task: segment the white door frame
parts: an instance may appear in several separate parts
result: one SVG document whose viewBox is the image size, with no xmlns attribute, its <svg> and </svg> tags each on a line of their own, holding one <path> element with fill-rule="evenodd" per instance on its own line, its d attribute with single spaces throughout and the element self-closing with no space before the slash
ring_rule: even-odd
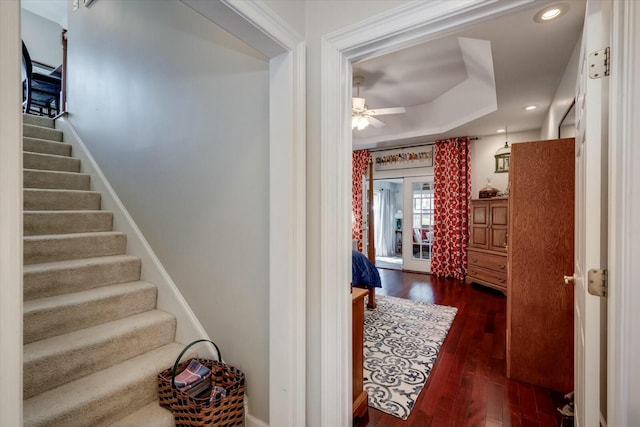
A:
<svg viewBox="0 0 640 427">
<path fill-rule="evenodd" d="M 463 27 L 523 9 L 537 7 L 532 0 L 499 1 L 491 0 L 435 0 L 429 2 L 413 1 L 353 25 L 323 36 L 321 40 L 321 191 L 320 213 L 321 314 L 321 425 L 351 425 L 351 346 L 350 309 L 348 287 L 350 272 L 350 263 L 351 157 L 352 145 L 350 119 L 352 62 L 379 55 L 437 38 Z"/>
<path fill-rule="evenodd" d="M 22 335 L 22 303 L 23 297 L 22 276 L 22 228 L 22 138 L 21 115 L 20 64 L 20 4 L 19 0 L 7 1 L 0 0 L 0 237 L 0 349 L 0 375 L 3 385 L 0 395 L 0 425 L 22 426 L 23 387 L 22 356 L 23 352 Z"/>
<path fill-rule="evenodd" d="M 321 324 L 322 395 L 321 402 L 322 425 L 351 425 L 351 396 L 350 371 L 350 308 L 346 285 L 349 279 L 351 158 L 350 104 L 351 100 L 351 64 L 355 61 L 393 51 L 420 42 L 436 38 L 462 27 L 526 8 L 539 7 L 528 0 L 517 1 L 467 0 L 455 1 L 444 0 L 427 2 L 412 2 L 325 36 L 321 40 L 322 55 L 321 86 Z M 617 179 L 610 181 L 611 206 L 621 209 L 610 215 L 610 240 L 615 247 L 608 252 L 616 259 L 610 262 L 612 285 L 618 288 L 611 292 L 609 314 L 609 416 L 610 425 L 626 425 L 629 396 L 639 397 L 639 380 L 633 385 L 623 380 L 636 360 L 633 355 L 640 351 L 640 339 L 632 337 L 628 322 L 637 319 L 630 309 L 640 303 L 639 291 L 632 288 L 635 278 L 640 277 L 640 267 L 632 262 L 631 256 L 640 252 L 639 220 L 637 214 L 640 210 L 640 196 L 632 194 L 631 182 L 640 182 L 640 154 L 632 142 L 640 139 L 640 128 L 632 112 L 640 110 L 638 82 L 633 80 L 639 71 L 638 52 L 631 52 L 640 45 L 639 8 L 633 1 L 614 2 L 614 23 L 619 23 L 616 36 L 625 53 L 614 54 L 614 64 L 620 63 L 619 80 L 612 79 L 613 116 L 610 122 L 612 131 L 625 135 L 612 148 L 609 170 L 618 173 Z M 619 99 L 617 94 L 628 94 L 632 101 Z"/>
<path fill-rule="evenodd" d="M 306 278 L 306 145 L 305 48 L 304 39 L 260 1 L 217 0 L 204 2 L 187 0 L 183 2 L 194 8 L 202 7 L 201 13 L 269 58 L 270 86 L 270 157 L 269 234 L 270 238 L 269 283 L 270 287 L 269 306 L 269 422 L 273 425 L 304 425 L 306 421 L 306 356 L 305 352 L 306 304 L 305 282 Z M 0 410 L 0 425 L 22 425 L 22 179 L 21 116 L 19 82 L 20 64 L 20 2 L 16 0 L 1 0 L 0 5 L 0 51 L 2 55 L 0 79 L 0 155 L 0 279 L 0 324 L 4 326 L 0 331 L 0 375 L 6 383 L 1 391 Z M 247 423 L 260 424 L 260 420 L 252 419 L 249 414 Z M 11 330 L 4 325 L 17 325 Z"/>
<path fill-rule="evenodd" d="M 608 317 L 607 422 L 609 426 L 623 426 L 640 425 L 640 415 L 637 410 L 637 404 L 640 400 L 640 366 L 637 355 L 640 351 L 640 338 L 636 329 L 640 321 L 640 291 L 638 284 L 640 265 L 636 260 L 640 250 L 640 192 L 637 187 L 640 180 L 640 123 L 637 119 L 637 113 L 640 109 L 640 82 L 636 79 L 640 72 L 640 5 L 634 0 L 612 1 L 611 45 L 612 52 L 610 85 L 609 148 L 608 158 L 609 230 L 609 275 Z"/>
</svg>

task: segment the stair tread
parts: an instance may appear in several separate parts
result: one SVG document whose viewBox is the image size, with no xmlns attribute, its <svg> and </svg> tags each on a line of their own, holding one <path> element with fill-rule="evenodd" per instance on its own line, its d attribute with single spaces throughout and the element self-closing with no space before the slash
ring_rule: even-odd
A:
<svg viewBox="0 0 640 427">
<path fill-rule="evenodd" d="M 23 148 L 23 167 L 32 169 L 51 170 L 56 170 L 77 172 L 81 172 L 81 160 L 77 158 L 69 156 L 39 152 L 24 151 L 24 145 Z"/>
<path fill-rule="evenodd" d="M 121 236 L 126 234 L 120 231 L 101 231 L 99 232 L 68 233 L 60 234 L 49 234 L 43 235 L 23 236 L 23 240 L 26 241 L 51 240 L 76 239 L 80 239 L 88 237 L 116 236 Z"/>
<path fill-rule="evenodd" d="M 45 153 L 52 154 L 56 153 L 62 156 L 71 157 L 72 151 L 72 145 L 67 143 L 45 139 L 25 136 L 23 139 L 23 151 L 37 153 Z"/>
<path fill-rule="evenodd" d="M 53 129 L 55 125 L 55 122 L 53 118 L 26 113 L 23 113 L 23 124 L 28 124 L 51 128 Z"/>
<path fill-rule="evenodd" d="M 99 343 L 104 342 L 115 337 L 129 333 L 138 329 L 144 325 L 149 325 L 174 319 L 174 316 L 163 311 L 155 309 L 98 325 L 83 329 L 52 337 L 24 345 L 24 361 L 25 365 L 32 362 L 58 354 L 62 354 L 83 348 L 95 346 Z"/>
<path fill-rule="evenodd" d="M 74 157 L 46 153 L 36 152 L 29 151 L 23 150 L 23 154 L 26 154 L 41 157 L 48 157 L 65 160 L 69 160 L 78 161 L 79 163 L 80 160 Z M 49 140 L 44 140 L 47 141 Z"/>
<path fill-rule="evenodd" d="M 137 411 L 109 426 L 110 427 L 175 427 L 175 421 L 172 412 L 160 406 L 157 400 L 146 405 Z"/>
<path fill-rule="evenodd" d="M 42 189 L 56 189 L 79 190 L 90 191 L 90 174 L 73 171 L 44 169 L 39 169 L 23 168 L 23 188 Z"/>
<path fill-rule="evenodd" d="M 54 261 L 45 263 L 26 265 L 23 268 L 23 273 L 24 275 L 64 269 L 69 269 L 98 264 L 105 264 L 132 261 L 137 261 L 139 258 L 133 255 L 122 254 L 120 255 L 114 255 L 71 260 Z"/>
<path fill-rule="evenodd" d="M 70 189 L 48 188 L 44 189 L 40 188 L 23 188 L 23 209 L 32 211 L 71 210 L 100 210 L 102 197 L 100 192 L 88 190 L 78 190 Z"/>
<path fill-rule="evenodd" d="M 25 344 L 97 325 L 147 311 L 156 308 L 157 289 L 154 284 L 143 281 L 132 281 L 101 286 L 85 290 L 72 291 L 25 301 L 23 305 L 23 343 Z"/>
<path fill-rule="evenodd" d="M 23 172 L 26 172 L 42 174 L 67 175 L 76 176 L 90 176 L 89 174 L 81 172 L 63 171 L 53 170 L 37 169 L 27 168 L 23 168 Z M 63 156 L 57 156 L 60 157 L 65 157 Z M 84 190 L 87 191 L 89 190 Z"/>
<path fill-rule="evenodd" d="M 81 413 L 86 416 L 97 418 L 86 421 L 90 424 L 95 424 L 106 416 L 97 410 L 107 411 L 101 404 L 113 394 L 121 395 L 134 384 L 139 383 L 150 377 L 156 378 L 157 373 L 173 365 L 175 359 L 184 346 L 177 343 L 171 343 L 158 348 L 110 367 L 37 395 L 24 401 L 24 425 L 59 425 L 69 424 L 68 419 Z M 140 404 L 148 403 L 141 400 Z M 135 399 L 140 396 L 130 396 Z"/>
<path fill-rule="evenodd" d="M 29 137 L 36 137 L 49 140 L 57 141 L 61 141 L 63 137 L 63 132 L 57 129 L 44 126 L 40 126 L 32 124 L 27 123 L 23 123 L 23 134 Z"/>
<path fill-rule="evenodd" d="M 23 236 L 30 236 L 56 234 L 68 234 L 72 233 L 113 231 L 113 212 L 106 210 L 73 210 L 49 211 L 45 210 L 41 211 L 23 211 Z"/>
<path fill-rule="evenodd" d="M 57 129 L 46 126 L 42 126 L 37 124 L 31 123 L 25 123 L 23 120 L 23 127 L 39 128 L 56 131 L 60 133 L 62 133 L 62 131 Z"/>
<path fill-rule="evenodd" d="M 89 190 L 81 190 L 59 189 L 46 189 L 28 188 L 24 188 L 23 191 L 32 192 L 56 192 L 61 193 L 65 192 L 83 194 L 101 194 L 100 192 Z"/>
<path fill-rule="evenodd" d="M 30 214 L 45 215 L 68 214 L 97 214 L 102 213 L 107 214 L 107 213 L 111 214 L 113 212 L 106 210 L 23 210 L 23 214 Z"/>
<path fill-rule="evenodd" d="M 23 315 L 28 315 L 34 312 L 41 311 L 49 311 L 58 307 L 65 306 L 80 305 L 88 301 L 98 300 L 107 298 L 118 295 L 124 295 L 146 289 L 150 289 L 156 287 L 152 283 L 144 281 L 135 281 L 103 286 L 97 288 L 49 297 L 40 298 L 23 302 Z"/>
</svg>

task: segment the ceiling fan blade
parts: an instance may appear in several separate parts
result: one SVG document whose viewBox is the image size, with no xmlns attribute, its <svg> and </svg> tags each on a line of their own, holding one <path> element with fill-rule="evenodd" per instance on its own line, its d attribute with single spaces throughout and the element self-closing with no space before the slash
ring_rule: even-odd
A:
<svg viewBox="0 0 640 427">
<path fill-rule="evenodd" d="M 407 108 L 403 107 L 391 107 L 389 108 L 385 108 L 368 110 L 366 113 L 369 115 L 383 115 L 392 114 L 405 113 Z"/>
<path fill-rule="evenodd" d="M 367 119 L 370 124 L 375 127 L 378 128 L 385 126 L 385 123 L 373 117 L 369 116 L 368 115 Z"/>
</svg>

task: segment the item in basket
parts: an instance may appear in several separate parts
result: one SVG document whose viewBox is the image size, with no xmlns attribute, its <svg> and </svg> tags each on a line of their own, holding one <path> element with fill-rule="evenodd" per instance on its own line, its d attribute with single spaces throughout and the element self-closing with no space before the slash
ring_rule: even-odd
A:
<svg viewBox="0 0 640 427">
<path fill-rule="evenodd" d="M 201 382 L 205 377 L 209 377 L 211 373 L 210 369 L 203 365 L 198 361 L 194 359 L 189 364 L 185 370 L 175 377 L 175 386 L 180 389 Z"/>
<path fill-rule="evenodd" d="M 187 386 L 179 390 L 183 391 L 187 394 L 193 397 L 198 397 L 202 398 L 204 397 L 208 397 L 210 388 L 210 374 L 206 375 L 202 380 L 192 384 L 191 386 Z"/>
<path fill-rule="evenodd" d="M 220 386 L 214 386 L 211 391 L 209 400 L 213 405 L 218 404 L 221 402 L 222 398 L 227 396 L 227 390 L 224 388 Z"/>
</svg>

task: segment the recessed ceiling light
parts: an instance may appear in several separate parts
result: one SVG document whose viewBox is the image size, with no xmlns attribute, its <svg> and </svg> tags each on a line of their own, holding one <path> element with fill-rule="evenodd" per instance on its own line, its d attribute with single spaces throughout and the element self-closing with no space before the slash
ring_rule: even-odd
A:
<svg viewBox="0 0 640 427">
<path fill-rule="evenodd" d="M 562 12 L 560 8 L 551 8 L 553 9 L 549 9 L 542 14 L 540 18 L 543 20 L 548 20 L 553 19 L 559 16 Z"/>
<path fill-rule="evenodd" d="M 548 22 L 559 17 L 563 15 L 568 11 L 569 7 L 569 3 L 558 3 L 546 7 L 537 12 L 534 17 L 534 21 L 538 23 L 543 23 Z"/>
<path fill-rule="evenodd" d="M 505 131 L 505 129 L 499 129 L 495 131 L 498 133 L 504 133 Z"/>
<path fill-rule="evenodd" d="M 530 105 L 523 108 L 528 111 L 534 110 L 538 107 L 534 105 Z"/>
</svg>

